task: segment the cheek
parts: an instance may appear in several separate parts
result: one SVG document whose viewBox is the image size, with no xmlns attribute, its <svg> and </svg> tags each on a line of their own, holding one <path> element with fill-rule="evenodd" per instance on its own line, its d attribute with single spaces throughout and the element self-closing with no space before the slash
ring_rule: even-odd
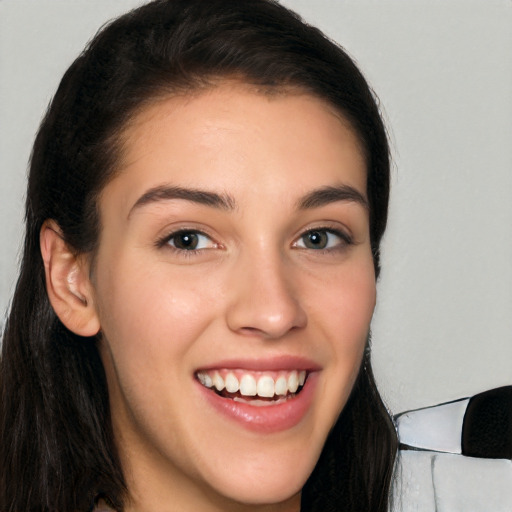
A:
<svg viewBox="0 0 512 512">
<path fill-rule="evenodd" d="M 98 307 L 103 334 L 107 340 L 115 359 L 140 367 L 143 361 L 156 361 L 159 365 L 174 366 L 178 356 L 189 348 L 215 315 L 215 300 L 210 291 L 214 287 L 208 286 L 200 279 L 188 279 L 185 272 L 172 272 L 166 264 L 147 266 L 139 263 L 119 260 L 119 264 L 112 266 L 101 275 L 101 267 L 98 273 Z M 209 281 L 206 275 L 204 281 Z"/>
<path fill-rule="evenodd" d="M 98 293 L 101 328 L 103 334 L 102 357 L 108 380 L 111 405 L 118 427 L 129 436 L 135 423 L 137 431 L 155 435 L 155 426 L 169 434 L 177 431 L 175 415 L 161 412 L 177 410 L 176 398 L 169 390 L 180 389 L 183 382 L 187 382 L 194 368 L 191 362 L 197 351 L 197 342 L 216 316 L 216 304 L 209 290 L 213 290 L 214 286 L 203 287 L 205 279 L 192 280 L 186 271 L 172 272 L 168 265 L 155 264 L 152 268 L 127 259 L 111 266 L 103 275 L 98 267 Z"/>
<path fill-rule="evenodd" d="M 346 339 L 349 344 L 352 339 L 356 345 L 361 341 L 365 342 L 368 334 L 375 306 L 376 298 L 376 292 L 375 279 L 373 274 L 364 270 L 354 273 L 344 279 L 343 290 L 333 308 L 333 314 L 339 319 L 339 323 L 338 327 L 341 334 L 346 333 Z"/>
<path fill-rule="evenodd" d="M 360 367 L 369 332 L 376 299 L 376 289 L 372 260 L 367 265 L 363 264 L 351 267 L 350 270 L 331 275 L 331 279 L 324 284 L 323 292 L 317 295 L 316 305 L 318 330 L 322 332 L 324 339 L 329 340 L 328 347 L 332 371 L 326 384 L 337 382 L 334 386 L 337 390 L 333 407 L 339 413 L 338 407 L 343 407 L 355 381 Z"/>
<path fill-rule="evenodd" d="M 331 274 L 316 292 L 316 298 L 315 302 L 318 314 L 321 318 L 320 324 L 330 331 L 329 338 L 337 340 L 336 345 L 342 351 L 344 347 L 349 351 L 364 343 L 367 337 L 376 301 L 376 286 L 372 261 L 365 263 L 364 260 L 361 264 L 355 265 Z"/>
</svg>

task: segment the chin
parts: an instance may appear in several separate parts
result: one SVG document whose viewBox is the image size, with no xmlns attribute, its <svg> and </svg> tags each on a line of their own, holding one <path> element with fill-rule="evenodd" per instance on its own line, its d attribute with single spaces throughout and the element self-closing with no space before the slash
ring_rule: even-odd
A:
<svg viewBox="0 0 512 512">
<path fill-rule="evenodd" d="M 255 482 L 252 478 L 248 478 L 243 482 L 236 481 L 231 482 L 228 489 L 224 488 L 221 493 L 232 501 L 243 504 L 257 506 L 277 504 L 291 500 L 299 495 L 307 479 L 307 475 L 304 479 L 297 480 L 291 479 L 271 479 Z"/>
<path fill-rule="evenodd" d="M 314 468 L 316 461 L 306 462 L 305 457 L 300 461 L 294 461 L 290 464 L 283 464 L 281 460 L 271 461 L 256 461 L 251 465 L 247 463 L 245 468 L 241 468 L 235 463 L 224 466 L 222 475 L 218 475 L 212 483 L 216 492 L 235 502 L 251 505 L 267 505 L 281 503 L 298 498 L 303 487 Z"/>
</svg>

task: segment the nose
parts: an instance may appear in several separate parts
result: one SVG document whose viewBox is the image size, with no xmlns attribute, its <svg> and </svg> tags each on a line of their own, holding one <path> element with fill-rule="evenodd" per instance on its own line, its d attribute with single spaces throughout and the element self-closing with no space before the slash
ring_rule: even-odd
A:
<svg viewBox="0 0 512 512">
<path fill-rule="evenodd" d="M 293 269 L 278 257 L 259 257 L 254 255 L 240 262 L 231 276 L 229 293 L 230 299 L 227 312 L 227 322 L 230 329 L 235 332 L 242 334 L 259 336 L 265 339 L 279 339 L 291 331 L 305 327 L 307 323 L 307 316 L 300 299 L 296 283 L 293 283 Z"/>
</svg>

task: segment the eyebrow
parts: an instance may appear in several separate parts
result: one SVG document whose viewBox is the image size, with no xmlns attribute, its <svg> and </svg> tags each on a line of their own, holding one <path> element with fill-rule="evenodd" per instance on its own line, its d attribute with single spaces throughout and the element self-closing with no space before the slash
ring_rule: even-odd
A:
<svg viewBox="0 0 512 512">
<path fill-rule="evenodd" d="M 128 217 L 130 217 L 131 213 L 136 209 L 149 204 L 167 200 L 180 199 L 215 208 L 230 211 L 235 209 L 236 203 L 234 199 L 227 194 L 220 194 L 213 192 L 198 189 L 173 186 L 162 185 L 150 189 L 141 196 L 134 204 L 130 210 Z"/>
<path fill-rule="evenodd" d="M 298 201 L 298 209 L 302 210 L 318 208 L 334 202 L 343 201 L 355 202 L 361 204 L 365 209 L 369 209 L 369 205 L 367 200 L 358 190 L 351 186 L 347 185 L 340 185 L 338 186 L 327 186 L 314 190 L 307 194 Z"/>
<path fill-rule="evenodd" d="M 128 217 L 129 218 L 133 211 L 141 207 L 149 204 L 167 200 L 180 199 L 211 207 L 228 211 L 233 211 L 236 207 L 236 201 L 229 195 L 199 189 L 176 186 L 161 185 L 150 189 L 141 196 L 134 204 L 130 210 Z M 368 202 L 364 196 L 356 189 L 348 185 L 340 185 L 338 186 L 327 186 L 316 189 L 308 193 L 297 202 L 297 209 L 304 210 L 318 208 L 334 202 L 343 201 L 357 202 L 367 209 L 369 208 Z"/>
</svg>

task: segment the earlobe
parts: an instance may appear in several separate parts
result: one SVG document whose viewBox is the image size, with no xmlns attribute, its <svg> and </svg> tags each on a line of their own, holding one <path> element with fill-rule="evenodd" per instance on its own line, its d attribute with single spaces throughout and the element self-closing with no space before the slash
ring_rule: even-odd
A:
<svg viewBox="0 0 512 512">
<path fill-rule="evenodd" d="M 63 324 L 71 331 L 78 335 L 85 337 L 97 334 L 100 328 L 98 316 L 93 298 L 92 287 L 89 277 L 88 263 L 85 257 L 78 255 L 71 250 L 63 238 L 58 224 L 52 220 L 46 220 L 40 231 L 40 247 L 45 269 L 47 293 L 50 301 L 55 312 Z"/>
</svg>

